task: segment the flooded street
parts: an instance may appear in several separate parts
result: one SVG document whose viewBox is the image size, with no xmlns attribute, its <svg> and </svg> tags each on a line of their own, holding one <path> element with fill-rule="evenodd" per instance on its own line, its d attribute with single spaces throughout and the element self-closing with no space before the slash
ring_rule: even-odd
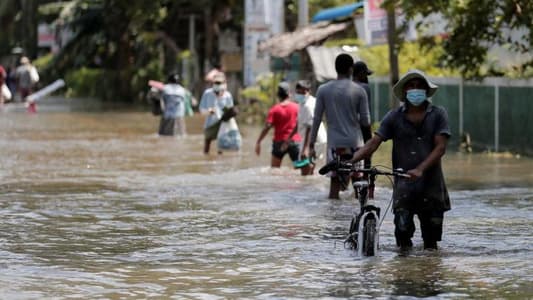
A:
<svg viewBox="0 0 533 300">
<path fill-rule="evenodd" d="M 64 112 L 44 112 L 33 115 L 13 112 L 0 114 L 0 141 L 2 152 L 0 159 L 0 299 L 143 298 L 205 299 L 368 298 L 437 297 L 441 299 L 533 299 L 533 162 L 531 158 L 451 153 L 446 154 L 444 168 L 452 201 L 452 210 L 445 215 L 444 235 L 438 252 L 423 251 L 418 222 L 414 240 L 415 249 L 408 257 L 399 256 L 395 246 L 391 211 L 386 215 L 380 234 L 381 249 L 378 257 L 361 258 L 342 246 L 352 214 L 357 208 L 349 194 L 343 194 L 341 200 L 327 200 L 328 179 L 317 175 L 305 178 L 289 167 L 288 156 L 282 169 L 270 170 L 270 138 L 264 139 L 261 157 L 252 151 L 261 128 L 241 125 L 243 148 L 240 153 L 202 155 L 201 116 L 187 119 L 189 135 L 184 138 L 160 138 L 155 134 L 159 120 L 148 113 L 130 112 L 88 113 Z M 391 185 L 382 178 L 376 191 L 377 202 L 384 210 L 390 201 Z M 390 165 L 388 150 L 384 147 L 375 155 L 374 164 Z"/>
</svg>

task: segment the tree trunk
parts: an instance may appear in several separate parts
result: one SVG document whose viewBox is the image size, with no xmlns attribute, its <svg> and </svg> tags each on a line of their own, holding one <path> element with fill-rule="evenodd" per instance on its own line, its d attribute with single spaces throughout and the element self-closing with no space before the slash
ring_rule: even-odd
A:
<svg viewBox="0 0 533 300">
<path fill-rule="evenodd" d="M 38 40 L 37 33 L 37 11 L 38 5 L 37 0 L 21 0 L 20 4 L 21 6 L 21 18 L 19 22 L 18 29 L 18 34 L 17 34 L 21 41 L 21 45 L 24 49 L 24 54 L 32 59 L 36 58 L 38 53 L 37 40 Z"/>
<path fill-rule="evenodd" d="M 399 100 L 393 95 L 392 91 L 392 87 L 397 83 L 399 79 L 399 75 L 398 54 L 399 48 L 398 37 L 396 31 L 395 8 L 394 2 L 387 7 L 388 44 L 389 48 L 390 76 L 390 108 L 395 108 L 399 106 Z"/>
<path fill-rule="evenodd" d="M 204 61 L 202 67 L 203 71 L 202 74 L 209 70 L 213 61 L 213 51 L 214 43 L 213 38 L 214 40 L 213 23 L 213 15 L 210 7 L 207 7 L 204 13 L 205 31 L 205 52 Z"/>
</svg>

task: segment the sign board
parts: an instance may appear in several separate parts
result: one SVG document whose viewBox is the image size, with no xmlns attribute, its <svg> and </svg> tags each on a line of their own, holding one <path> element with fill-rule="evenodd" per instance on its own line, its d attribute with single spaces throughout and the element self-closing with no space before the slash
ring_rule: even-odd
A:
<svg viewBox="0 0 533 300">
<path fill-rule="evenodd" d="M 221 63 L 223 70 L 227 71 L 228 72 L 238 72 L 242 71 L 242 57 L 241 53 L 235 52 L 231 53 L 223 53 L 221 57 Z"/>
<path fill-rule="evenodd" d="M 387 34 L 388 28 L 387 11 L 381 8 L 384 0 L 368 0 L 364 2 L 364 35 L 366 44 L 369 45 L 385 44 L 388 40 Z M 416 40 L 416 32 L 412 20 L 408 25 L 407 31 L 405 36 L 406 40 Z M 396 10 L 396 20 L 397 26 L 403 23 L 405 18 L 401 11 L 402 10 Z M 358 26 L 357 19 L 356 21 L 356 31 Z"/>
</svg>

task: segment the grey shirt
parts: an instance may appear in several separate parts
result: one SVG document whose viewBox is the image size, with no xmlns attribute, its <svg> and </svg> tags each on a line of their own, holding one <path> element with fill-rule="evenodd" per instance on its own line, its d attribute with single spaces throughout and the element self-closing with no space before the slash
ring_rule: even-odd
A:
<svg viewBox="0 0 533 300">
<path fill-rule="evenodd" d="M 365 90 L 367 96 L 369 111 L 371 115 L 372 112 L 372 103 L 371 92 L 370 87 L 368 83 L 357 81 L 353 81 L 360 86 Z"/>
<path fill-rule="evenodd" d="M 315 143 L 319 126 L 325 112 L 326 120 L 328 147 L 335 148 L 359 148 L 364 144 L 360 126 L 370 126 L 370 117 L 367 97 L 363 88 L 362 88 L 347 78 L 330 81 L 321 85 L 317 90 L 313 124 L 310 137 L 310 144 Z"/>
<path fill-rule="evenodd" d="M 406 110 L 405 105 L 390 111 L 385 115 L 376 133 L 385 141 L 391 138 L 393 142 L 392 159 L 393 168 L 401 168 L 406 171 L 415 168 L 428 157 L 434 148 L 434 137 L 438 135 L 451 136 L 447 113 L 444 108 L 430 104 L 426 107 L 426 113 L 422 123 L 418 125 L 411 123 L 406 117 Z M 398 178 L 395 183 L 393 196 L 394 200 L 393 205 L 394 210 L 405 208 L 416 212 L 430 210 L 445 211 L 450 209 L 450 202 L 440 162 L 424 171 L 423 176 L 415 181 Z"/>
</svg>

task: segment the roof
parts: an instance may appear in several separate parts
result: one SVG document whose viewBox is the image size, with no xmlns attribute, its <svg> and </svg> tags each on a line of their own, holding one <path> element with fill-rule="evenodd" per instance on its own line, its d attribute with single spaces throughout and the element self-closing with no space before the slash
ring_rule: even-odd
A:
<svg viewBox="0 0 533 300">
<path fill-rule="evenodd" d="M 314 43 L 322 40 L 337 32 L 345 30 L 350 23 L 349 22 L 343 23 L 329 24 L 329 22 L 320 22 L 302 28 L 292 32 L 284 33 L 271 37 L 271 38 L 260 43 L 258 47 L 258 51 L 264 51 L 269 52 L 271 56 L 280 57 L 285 57 L 296 51 L 301 50 Z"/>
<path fill-rule="evenodd" d="M 343 18 L 351 16 L 355 10 L 359 8 L 364 6 L 364 1 L 359 2 L 347 5 L 330 8 L 319 11 L 312 19 L 312 22 L 327 21 L 333 20 L 339 18 Z"/>
</svg>

